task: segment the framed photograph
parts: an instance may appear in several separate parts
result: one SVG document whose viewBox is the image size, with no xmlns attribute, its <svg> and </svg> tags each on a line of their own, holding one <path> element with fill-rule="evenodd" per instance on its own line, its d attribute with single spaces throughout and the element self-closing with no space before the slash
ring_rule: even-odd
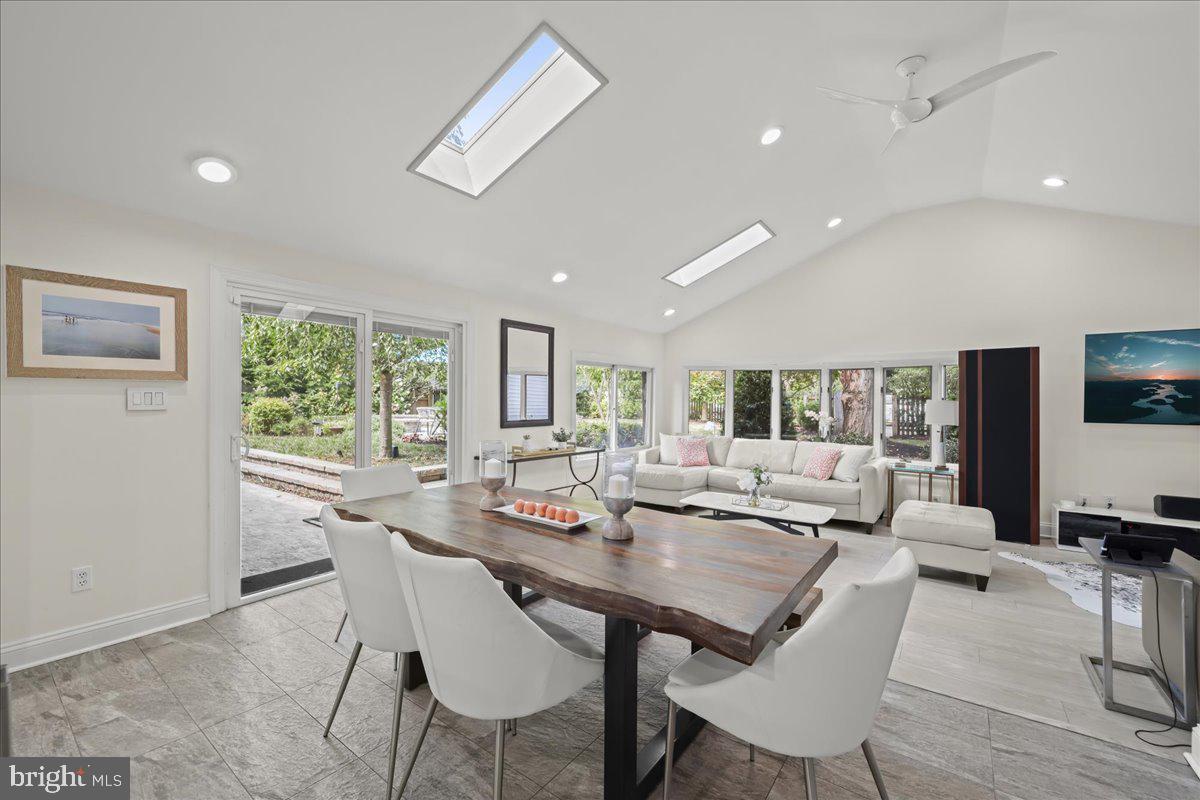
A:
<svg viewBox="0 0 1200 800">
<path fill-rule="evenodd" d="M 1084 422 L 1103 423 L 1167 425 L 1200 425 L 1200 329 L 1173 329 L 1167 330 L 1088 334 L 1085 340 Z"/>
<path fill-rule="evenodd" d="M 7 376 L 147 380 L 187 380 L 187 290 L 160 286 L 7 265 L 6 274 Z"/>
</svg>

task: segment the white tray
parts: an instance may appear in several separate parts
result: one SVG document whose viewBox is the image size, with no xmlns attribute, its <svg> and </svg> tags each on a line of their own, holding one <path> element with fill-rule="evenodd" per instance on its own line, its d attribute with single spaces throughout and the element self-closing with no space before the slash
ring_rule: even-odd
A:
<svg viewBox="0 0 1200 800">
<path fill-rule="evenodd" d="M 515 511 L 513 503 L 496 509 L 494 510 L 513 518 L 535 523 L 559 530 L 571 530 L 585 525 L 592 521 L 603 518 L 603 516 L 576 509 L 581 517 L 576 523 L 560 522 L 535 515 Z"/>
</svg>

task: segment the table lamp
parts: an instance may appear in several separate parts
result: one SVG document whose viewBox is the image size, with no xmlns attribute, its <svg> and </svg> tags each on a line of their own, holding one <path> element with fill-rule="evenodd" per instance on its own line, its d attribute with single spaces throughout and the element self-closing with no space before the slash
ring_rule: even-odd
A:
<svg viewBox="0 0 1200 800">
<path fill-rule="evenodd" d="M 936 431 L 936 435 L 931 434 L 931 458 L 935 469 L 946 469 L 945 454 L 943 439 L 943 426 L 958 425 L 958 404 L 956 400 L 927 400 L 924 408 L 926 424 L 931 426 Z"/>
</svg>

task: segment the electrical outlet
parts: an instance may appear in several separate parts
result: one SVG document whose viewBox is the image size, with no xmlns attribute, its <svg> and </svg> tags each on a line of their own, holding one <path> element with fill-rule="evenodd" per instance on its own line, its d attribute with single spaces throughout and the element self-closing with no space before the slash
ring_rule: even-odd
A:
<svg viewBox="0 0 1200 800">
<path fill-rule="evenodd" d="M 1090 501 L 1090 497 L 1088 495 L 1084 494 L 1079 496 L 1078 505 L 1081 507 L 1087 507 Z"/>
<path fill-rule="evenodd" d="M 92 581 L 92 566 L 88 565 L 72 569 L 71 574 L 71 592 L 77 592 L 91 590 L 93 586 Z"/>
<path fill-rule="evenodd" d="M 1115 507 L 1115 496 L 1105 496 L 1104 499 L 1106 509 L 1111 509 Z"/>
</svg>

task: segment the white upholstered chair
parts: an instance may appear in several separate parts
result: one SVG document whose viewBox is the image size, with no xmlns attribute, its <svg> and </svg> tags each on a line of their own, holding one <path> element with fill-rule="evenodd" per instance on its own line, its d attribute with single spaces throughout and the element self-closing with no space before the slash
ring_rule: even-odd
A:
<svg viewBox="0 0 1200 800">
<path fill-rule="evenodd" d="M 341 474 L 342 492 L 344 500 L 351 501 L 413 491 L 423 488 L 415 472 L 409 464 L 403 462 L 366 468 L 344 470 Z M 349 615 L 344 613 L 335 633 L 334 642 L 339 639 Z M 337 563 L 330 553 L 336 570 Z"/>
<path fill-rule="evenodd" d="M 379 522 L 351 522 L 340 519 L 330 505 L 325 505 L 321 511 L 320 518 L 329 549 L 337 565 L 337 577 L 357 641 L 354 646 L 324 731 L 327 738 L 364 643 L 379 651 L 397 653 L 402 664 L 396 682 L 389 756 L 388 782 L 385 800 L 389 800 L 394 776 L 398 736 L 404 688 L 411 654 L 419 649 L 406 606 L 406 598 L 392 559 L 389 541 L 393 536 Z"/>
<path fill-rule="evenodd" d="M 673 745 L 677 710 L 679 705 L 751 744 L 803 760 L 808 800 L 816 800 L 815 759 L 838 755 L 861 746 L 882 799 L 888 800 L 883 780 L 867 739 L 879 704 L 917 578 L 918 564 L 909 549 L 898 550 L 872 581 L 849 584 L 818 610 L 804 627 L 782 633 L 769 643 L 752 666 L 743 665 L 703 649 L 671 671 L 665 691 L 669 699 L 667 739 Z M 673 746 L 668 746 L 664 775 L 664 800 L 670 795 Z"/>
<path fill-rule="evenodd" d="M 496 721 L 494 799 L 502 798 L 505 722 L 536 713 L 558 704 L 603 675 L 603 654 L 587 641 L 554 624 L 532 619 L 512 602 L 481 562 L 474 559 L 433 556 L 413 550 L 402 536 L 392 536 L 391 547 L 433 697 L 399 788 L 402 792 L 438 704 L 469 718 Z"/>
</svg>

